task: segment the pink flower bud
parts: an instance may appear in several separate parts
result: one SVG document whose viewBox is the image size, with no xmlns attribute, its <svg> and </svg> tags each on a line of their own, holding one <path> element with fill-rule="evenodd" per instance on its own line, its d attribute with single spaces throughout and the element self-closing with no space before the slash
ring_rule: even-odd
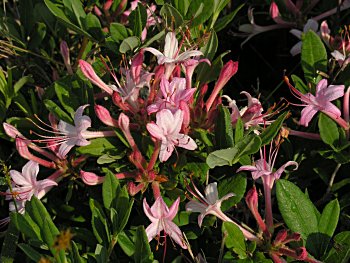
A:
<svg viewBox="0 0 350 263">
<path fill-rule="evenodd" d="M 106 11 L 110 9 L 113 3 L 113 0 L 107 0 L 103 7 L 104 10 Z"/>
<path fill-rule="evenodd" d="M 99 87 L 110 95 L 114 94 L 113 93 L 113 90 L 99 78 L 95 72 L 90 64 L 83 60 L 79 60 L 79 65 L 82 71 L 82 72 L 91 82 Z"/>
<path fill-rule="evenodd" d="M 62 41 L 60 44 L 60 51 L 66 67 L 69 74 L 72 75 L 73 73 L 70 62 L 70 58 L 69 49 L 67 44 L 66 41 Z"/>
<path fill-rule="evenodd" d="M 221 90 L 231 78 L 235 75 L 238 70 L 238 62 L 235 62 L 231 60 L 229 62 L 224 65 L 220 73 L 218 80 L 215 85 L 214 89 L 209 98 L 207 101 L 206 106 L 207 112 L 209 111 L 214 101 L 218 95 Z"/>
<path fill-rule="evenodd" d="M 105 178 L 103 177 L 97 176 L 95 173 L 83 171 L 84 170 L 80 170 L 80 176 L 83 182 L 88 185 L 95 185 L 103 183 L 103 182 Z"/>
<path fill-rule="evenodd" d="M 100 17 L 102 14 L 101 10 L 95 5 L 93 9 L 95 14 Z"/>
<path fill-rule="evenodd" d="M 142 183 L 138 183 L 140 184 L 136 185 L 132 182 L 129 182 L 127 185 L 127 187 L 128 191 L 131 196 L 134 196 L 144 188 L 144 184 Z"/>
<path fill-rule="evenodd" d="M 285 239 L 286 239 L 288 235 L 288 231 L 286 229 L 282 229 L 284 230 L 281 230 L 278 232 L 274 241 L 274 245 L 277 246 L 283 244 Z"/>
<path fill-rule="evenodd" d="M 139 53 L 132 59 L 131 66 L 131 73 L 135 83 L 139 83 L 140 82 L 140 78 L 141 74 L 143 60 L 144 54 L 144 52 L 142 48 Z"/>
<path fill-rule="evenodd" d="M 14 139 L 17 137 L 21 137 L 24 138 L 22 134 L 13 126 L 9 124 L 4 122 L 3 124 L 3 128 L 4 128 L 6 134 L 10 137 Z"/>
<path fill-rule="evenodd" d="M 100 120 L 100 121 L 106 125 L 114 127 L 118 127 L 118 121 L 111 117 L 110 112 L 104 107 L 100 105 L 95 105 L 94 107 L 96 115 Z"/>
</svg>

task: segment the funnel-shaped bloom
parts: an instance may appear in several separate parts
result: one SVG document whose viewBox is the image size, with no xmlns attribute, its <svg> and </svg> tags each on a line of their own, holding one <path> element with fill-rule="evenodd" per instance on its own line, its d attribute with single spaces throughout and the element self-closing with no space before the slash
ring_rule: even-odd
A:
<svg viewBox="0 0 350 263">
<path fill-rule="evenodd" d="M 157 98 L 156 103 L 153 104 L 147 107 L 148 114 L 159 111 L 163 109 L 169 109 L 174 113 L 180 108 L 180 104 L 182 101 L 186 103 L 191 99 L 193 95 L 196 90 L 195 88 L 186 89 L 186 82 L 185 78 L 175 78 L 170 82 L 164 77 L 163 77 L 160 84 L 160 87 L 162 98 Z"/>
<path fill-rule="evenodd" d="M 341 97 L 344 95 L 344 85 L 332 85 L 328 86 L 328 82 L 327 79 L 323 79 L 317 84 L 316 89 L 316 94 L 314 95 L 310 93 L 303 94 L 295 88 L 290 84 L 288 79 L 286 77 L 285 80 L 289 87 L 293 95 L 302 101 L 304 103 L 300 106 L 305 106 L 301 113 L 300 124 L 306 127 L 317 112 L 320 111 L 324 113 L 330 117 L 334 120 L 340 125 L 344 128 L 348 128 L 346 123 L 341 117 L 341 111 L 333 104 L 330 102 Z"/>
<path fill-rule="evenodd" d="M 173 240 L 183 248 L 187 249 L 182 233 L 178 226 L 172 222 L 177 213 L 180 200 L 179 196 L 169 209 L 167 205 L 166 205 L 161 196 L 156 199 L 154 204 L 150 207 L 145 198 L 143 201 L 143 208 L 146 215 L 152 223 L 146 228 L 146 232 L 149 243 L 155 236 L 159 236 L 162 229 L 165 233 L 165 234 L 170 236 Z"/>
<path fill-rule="evenodd" d="M 175 146 L 181 147 L 189 150 L 193 150 L 197 148 L 195 141 L 187 135 L 180 133 L 181 128 L 183 121 L 183 112 L 180 110 L 176 111 L 174 115 L 169 109 L 163 109 L 156 114 L 156 123 L 147 123 L 147 129 L 153 137 L 161 141 L 161 147 L 159 155 L 159 158 L 161 162 L 168 160 L 174 150 Z"/>
<path fill-rule="evenodd" d="M 12 181 L 12 191 L 8 190 L 9 195 L 7 195 L 6 200 L 14 199 L 18 205 L 17 208 L 24 211 L 24 203 L 28 200 L 30 200 L 33 195 L 40 199 L 50 190 L 52 186 L 57 186 L 57 183 L 55 181 L 48 179 L 41 180 L 37 180 L 37 176 L 39 171 L 39 164 L 33 161 L 30 161 L 22 167 L 22 173 L 15 170 L 10 170 L 10 174 Z M 10 204 L 10 211 L 14 211 L 15 208 L 14 204 Z"/>
<path fill-rule="evenodd" d="M 177 63 L 181 63 L 193 57 L 204 55 L 201 51 L 197 50 L 188 50 L 180 54 L 179 50 L 178 41 L 176 37 L 176 32 L 168 32 L 165 39 L 165 44 L 163 53 L 156 49 L 151 47 L 143 49 L 150 52 L 156 56 L 158 61 L 158 64 L 161 65 L 165 64 L 166 70 L 165 75 L 168 80 Z"/>
<path fill-rule="evenodd" d="M 199 201 L 192 200 L 186 204 L 186 210 L 193 212 L 199 212 L 200 214 L 198 217 L 198 225 L 201 227 L 203 219 L 206 215 L 210 214 L 214 215 L 223 220 L 226 221 L 227 217 L 221 210 L 221 205 L 223 201 L 228 199 L 235 195 L 232 193 L 228 194 L 219 199 L 218 194 L 217 187 L 217 183 L 215 182 L 207 185 L 204 192 L 205 196 L 200 193 L 196 187 L 195 188 L 196 193 L 194 193 L 198 198 Z"/>
</svg>

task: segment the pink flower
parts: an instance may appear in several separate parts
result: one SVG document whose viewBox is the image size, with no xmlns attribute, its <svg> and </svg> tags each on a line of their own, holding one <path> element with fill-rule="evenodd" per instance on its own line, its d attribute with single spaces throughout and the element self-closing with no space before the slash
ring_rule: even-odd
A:
<svg viewBox="0 0 350 263">
<path fill-rule="evenodd" d="M 19 212 L 24 212 L 24 205 L 27 200 L 30 200 L 33 195 L 40 199 L 50 190 L 52 186 L 57 186 L 57 183 L 55 181 L 48 179 L 41 180 L 37 180 L 37 176 L 39 171 L 39 164 L 33 161 L 29 161 L 22 169 L 22 173 L 15 170 L 10 170 L 10 174 L 12 181 L 12 189 L 6 192 L 10 194 L 6 198 L 7 200 L 12 199 L 18 204 L 17 208 L 19 209 Z M 15 211 L 15 205 L 12 203 L 10 203 L 10 211 Z"/>
<path fill-rule="evenodd" d="M 160 86 L 161 94 L 163 98 L 158 98 L 155 104 L 153 104 L 147 107 L 148 114 L 159 111 L 163 109 L 169 109 L 174 113 L 180 108 L 180 104 L 182 101 L 186 103 L 191 99 L 193 95 L 196 90 L 195 88 L 186 89 L 186 80 L 183 78 L 175 78 L 170 82 L 163 76 L 161 80 Z"/>
<path fill-rule="evenodd" d="M 204 192 L 206 196 L 203 196 L 195 186 L 195 192 L 191 191 L 197 197 L 199 201 L 192 200 L 186 204 L 186 210 L 193 212 L 199 212 L 200 214 L 198 217 L 198 224 L 200 228 L 203 220 L 206 215 L 211 214 L 216 216 L 224 221 L 227 221 L 228 217 L 222 212 L 221 207 L 222 202 L 234 196 L 234 194 L 230 193 L 226 195 L 219 199 L 218 197 L 217 184 L 216 182 L 207 185 Z"/>
<path fill-rule="evenodd" d="M 189 150 L 193 150 L 197 148 L 195 141 L 187 135 L 180 133 L 181 128 L 183 120 L 183 112 L 180 110 L 176 111 L 174 116 L 171 111 L 167 109 L 163 109 L 156 114 L 156 123 L 147 123 L 147 129 L 153 137 L 161 141 L 161 147 L 159 155 L 159 158 L 161 162 L 168 160 L 174 150 L 175 146 L 181 147 Z"/>
<path fill-rule="evenodd" d="M 218 197 L 217 184 L 216 182 L 208 184 L 205 189 L 205 195 L 204 197 L 193 183 L 194 191 L 187 185 L 187 190 L 194 196 L 198 199 L 198 201 L 192 200 L 186 204 L 186 210 L 193 212 L 199 212 L 200 214 L 198 217 L 198 224 L 200 228 L 203 220 L 206 215 L 211 214 L 219 218 L 224 221 L 230 222 L 238 226 L 242 232 L 245 237 L 250 240 L 259 242 L 259 239 L 254 235 L 235 222 L 227 216 L 221 209 L 221 205 L 223 201 L 228 199 L 234 196 L 234 193 L 229 193 L 219 199 Z"/>
<path fill-rule="evenodd" d="M 164 53 L 162 53 L 158 50 L 152 47 L 144 48 L 145 51 L 149 51 L 150 52 L 156 56 L 158 60 L 158 64 L 161 65 L 165 64 L 166 72 L 165 71 L 165 76 L 168 80 L 170 76 L 176 65 L 176 63 L 181 63 L 187 60 L 191 57 L 194 57 L 203 55 L 202 51 L 196 50 L 188 50 L 180 54 L 180 51 L 178 45 L 178 41 L 176 38 L 176 33 L 174 32 L 168 32 L 165 39 Z"/>
<path fill-rule="evenodd" d="M 51 132 L 57 136 L 51 136 L 37 135 L 44 139 L 34 140 L 35 142 L 48 143 L 51 149 L 56 148 L 54 147 L 60 145 L 56 154 L 59 158 L 64 159 L 68 153 L 75 145 L 80 146 L 85 146 L 91 143 L 88 139 L 111 136 L 116 136 L 114 131 L 88 131 L 87 129 L 91 127 L 91 120 L 89 116 L 83 114 L 84 109 L 89 105 L 83 105 L 78 108 L 74 115 L 74 126 L 64 121 L 60 120 L 56 129 L 52 125 L 53 131 L 50 131 L 37 125 L 36 126 L 41 129 L 47 132 Z"/>
<path fill-rule="evenodd" d="M 257 98 L 252 97 L 248 92 L 244 91 L 240 93 L 243 94 L 247 97 L 248 102 L 248 106 L 245 107 L 240 110 L 238 108 L 236 104 L 235 100 L 233 100 L 228 96 L 227 95 L 221 96 L 229 101 L 229 106 L 227 107 L 230 107 L 232 112 L 231 115 L 231 121 L 233 125 L 235 125 L 240 117 L 244 124 L 244 126 L 247 130 L 250 127 L 258 126 L 260 124 L 270 124 L 271 121 L 267 121 L 263 119 L 269 116 L 267 115 L 269 114 L 263 114 L 263 108 L 260 102 Z"/>
<path fill-rule="evenodd" d="M 323 79 L 317 84 L 316 89 L 316 94 L 314 95 L 310 93 L 303 94 L 291 85 L 287 77 L 285 77 L 285 81 L 289 87 L 293 95 L 302 101 L 305 104 L 299 105 L 306 107 L 302 110 L 301 115 L 300 124 L 306 127 L 317 112 L 320 111 L 324 113 L 330 117 L 343 127 L 347 129 L 348 127 L 347 123 L 341 118 L 341 111 L 333 104 L 330 102 L 344 95 L 344 85 L 332 85 L 328 86 L 328 82 L 327 79 Z"/>
<path fill-rule="evenodd" d="M 167 234 L 178 244 L 183 248 L 187 249 L 182 233 L 178 226 L 172 222 L 177 213 L 180 200 L 179 196 L 169 209 L 160 195 L 156 200 L 154 204 L 150 208 L 145 198 L 143 201 L 143 208 L 146 215 L 152 223 L 146 228 L 146 232 L 149 243 L 155 236 L 159 235 L 162 230 Z"/>
</svg>

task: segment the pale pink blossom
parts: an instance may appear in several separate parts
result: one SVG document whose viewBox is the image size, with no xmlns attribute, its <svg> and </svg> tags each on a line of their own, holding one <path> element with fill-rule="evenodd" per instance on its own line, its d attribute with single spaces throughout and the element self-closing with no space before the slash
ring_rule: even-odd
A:
<svg viewBox="0 0 350 263">
<path fill-rule="evenodd" d="M 187 135 L 180 133 L 181 128 L 183 120 L 183 112 L 180 110 L 176 111 L 174 115 L 169 109 L 163 109 L 156 114 L 156 123 L 147 123 L 147 129 L 153 137 L 161 141 L 161 146 L 159 156 L 160 162 L 165 162 L 170 157 L 176 146 L 184 148 L 189 150 L 193 150 L 197 148 L 195 141 Z"/>
<path fill-rule="evenodd" d="M 263 114 L 263 108 L 259 99 L 252 97 L 248 92 L 242 91 L 241 94 L 243 94 L 247 97 L 248 105 L 240 110 L 236 104 L 236 101 L 231 99 L 230 97 L 226 95 L 222 96 L 222 97 L 227 99 L 229 103 L 228 107 L 231 108 L 231 121 L 234 126 L 235 126 L 239 118 L 240 119 L 241 119 L 246 129 L 257 126 L 261 124 L 265 125 L 271 123 L 271 121 L 268 121 L 263 118 L 265 118 L 269 116 L 269 114 Z"/>
<path fill-rule="evenodd" d="M 293 95 L 299 99 L 304 103 L 300 105 L 306 107 L 302 110 L 301 115 L 300 124 L 306 127 L 317 112 L 320 111 L 324 113 L 330 117 L 343 127 L 347 129 L 348 127 L 347 123 L 341 118 L 341 111 L 333 104 L 330 102 L 341 97 L 344 95 L 344 85 L 328 85 L 327 79 L 323 79 L 317 84 L 316 89 L 316 94 L 314 95 L 310 93 L 303 94 L 298 90 L 291 85 L 287 77 L 284 78 L 289 87 Z"/>
<path fill-rule="evenodd" d="M 160 236 L 160 232 L 163 231 L 165 232 L 165 235 L 169 235 L 172 239 L 184 249 L 187 249 L 187 245 L 185 244 L 183 236 L 181 231 L 177 225 L 172 222 L 177 213 L 180 201 L 179 196 L 169 209 L 167 205 L 166 205 L 161 196 L 159 196 L 156 200 L 154 204 L 150 207 L 145 198 L 143 201 L 143 208 L 146 215 L 152 223 L 146 228 L 146 232 L 149 242 L 156 236 Z"/>
<path fill-rule="evenodd" d="M 193 95 L 196 90 L 195 88 L 186 89 L 186 82 L 185 78 L 173 78 L 170 83 L 164 76 L 161 80 L 160 87 L 161 94 L 158 95 L 161 95 L 157 98 L 155 103 L 148 106 L 147 108 L 148 114 L 159 111 L 163 109 L 168 109 L 175 113 L 180 107 L 181 102 L 187 103 L 191 99 Z"/>
<path fill-rule="evenodd" d="M 165 38 L 165 44 L 163 53 L 156 49 L 151 47 L 144 48 L 145 51 L 149 51 L 157 57 L 158 62 L 159 66 L 165 64 L 165 76 L 168 80 L 177 63 L 182 63 L 190 58 L 203 55 L 202 51 L 196 50 L 188 50 L 181 53 L 178 45 L 178 41 L 176 37 L 176 32 L 168 32 Z"/>
<path fill-rule="evenodd" d="M 192 200 L 186 204 L 186 210 L 188 211 L 201 213 L 198 217 L 198 223 L 199 227 L 201 227 L 204 217 L 210 214 L 215 216 L 224 221 L 233 223 L 239 227 L 243 234 L 247 239 L 252 240 L 259 242 L 258 238 L 228 217 L 221 209 L 222 202 L 234 196 L 234 193 L 229 193 L 219 199 L 218 195 L 217 184 L 216 182 L 207 185 L 204 192 L 204 197 L 202 194 L 193 183 L 194 191 L 187 185 L 187 190 L 198 200 Z"/>
<path fill-rule="evenodd" d="M 24 205 L 26 201 L 30 200 L 33 195 L 40 199 L 53 187 L 51 186 L 57 186 L 57 183 L 55 181 L 48 179 L 41 180 L 37 180 L 37 176 L 39 171 L 39 164 L 33 161 L 29 161 L 24 165 L 22 169 L 22 173 L 15 170 L 10 170 L 10 174 L 12 182 L 12 189 L 7 191 L 8 195 L 7 195 L 6 199 L 9 200 L 13 199 L 16 203 L 18 211 L 24 213 Z M 14 203 L 10 203 L 10 211 L 15 211 L 16 207 Z"/>
<path fill-rule="evenodd" d="M 204 62 L 208 64 L 210 66 L 211 64 L 209 60 L 207 59 L 200 59 L 194 58 L 192 59 L 185 60 L 183 64 L 182 62 L 182 67 L 185 72 L 186 82 L 186 88 L 189 89 L 192 87 L 192 78 L 194 71 L 199 64 L 200 63 Z"/>
</svg>

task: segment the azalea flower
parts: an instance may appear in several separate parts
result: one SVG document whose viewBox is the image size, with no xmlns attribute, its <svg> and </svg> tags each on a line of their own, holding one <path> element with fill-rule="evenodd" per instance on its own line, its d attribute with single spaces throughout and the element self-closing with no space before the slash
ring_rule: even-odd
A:
<svg viewBox="0 0 350 263">
<path fill-rule="evenodd" d="M 216 216 L 224 221 L 227 221 L 228 217 L 222 212 L 221 207 L 222 202 L 234 196 L 234 194 L 232 193 L 227 194 L 221 198 L 218 198 L 217 183 L 215 182 L 207 185 L 204 192 L 205 196 L 202 195 L 198 189 L 194 186 L 195 192 L 191 191 L 197 197 L 199 201 L 192 200 L 186 204 L 186 210 L 193 212 L 199 212 L 200 214 L 198 217 L 198 224 L 200 228 L 203 220 L 206 215 L 211 214 Z"/>
<path fill-rule="evenodd" d="M 147 129 L 153 137 L 161 141 L 161 146 L 159 156 L 160 162 L 165 162 L 171 155 L 176 146 L 184 148 L 189 150 L 193 150 L 197 148 L 195 141 L 187 135 L 180 133 L 181 128 L 183 120 L 183 113 L 181 110 L 177 110 L 174 115 L 169 109 L 163 109 L 156 114 L 156 123 L 147 123 Z"/>
<path fill-rule="evenodd" d="M 165 38 L 164 54 L 158 50 L 152 47 L 144 48 L 144 51 L 149 51 L 157 57 L 158 62 L 159 66 L 165 64 L 165 76 L 168 80 L 177 63 L 181 63 L 189 59 L 189 58 L 203 55 L 202 51 L 196 50 L 188 50 L 180 54 L 180 51 L 178 45 L 178 41 L 176 38 L 176 32 L 168 32 Z"/>
<path fill-rule="evenodd" d="M 250 171 L 254 180 L 261 178 L 263 183 L 264 189 L 265 200 L 266 214 L 266 218 L 268 229 L 270 229 L 273 225 L 272 212 L 271 195 L 271 191 L 273 187 L 275 180 L 278 180 L 287 167 L 291 166 L 295 166 L 294 170 L 298 169 L 298 163 L 294 161 L 288 161 L 278 169 L 274 172 L 274 166 L 277 156 L 280 143 L 274 150 L 272 146 L 273 141 L 271 142 L 270 151 L 267 159 L 266 153 L 266 149 L 264 145 L 264 150 L 260 149 L 260 160 L 255 161 L 253 165 L 249 165 L 241 166 L 236 172 L 245 171 Z"/>
<path fill-rule="evenodd" d="M 196 90 L 195 88 L 186 89 L 186 82 L 185 78 L 180 78 L 174 77 L 170 83 L 165 77 L 162 77 L 160 87 L 161 94 L 163 98 L 158 98 L 155 103 L 148 106 L 147 108 L 148 114 L 159 111 L 163 109 L 168 109 L 175 113 L 180 107 L 180 103 L 183 102 L 187 103 L 191 99 L 193 95 Z"/>
<path fill-rule="evenodd" d="M 199 212 L 200 214 L 198 217 L 198 223 L 199 227 L 201 227 L 203 220 L 206 215 L 211 214 L 219 218 L 223 221 L 231 222 L 238 226 L 246 238 L 250 240 L 258 241 L 258 238 L 248 231 L 239 225 L 227 216 L 221 209 L 221 205 L 223 201 L 228 199 L 234 196 L 234 193 L 229 193 L 219 199 L 218 195 L 217 184 L 216 182 L 207 185 L 204 192 L 205 196 L 204 197 L 194 184 L 194 192 L 188 185 L 187 187 L 188 191 L 194 196 L 195 196 L 197 200 L 192 200 L 186 204 L 186 210 L 192 212 Z"/>
<path fill-rule="evenodd" d="M 303 31 L 297 30 L 299 29 L 294 29 L 290 30 L 290 33 L 297 37 L 297 38 L 301 40 L 302 36 L 303 33 L 307 33 L 310 30 L 317 32 L 319 26 L 317 21 L 313 20 L 314 19 L 309 19 L 303 28 Z M 292 47 L 290 51 L 291 55 L 294 56 L 301 53 L 302 41 L 300 41 Z"/>
<path fill-rule="evenodd" d="M 344 85 L 332 85 L 328 86 L 328 81 L 325 79 L 320 80 L 316 87 L 316 94 L 314 95 L 310 93 L 303 94 L 290 84 L 288 79 L 289 78 L 285 77 L 285 81 L 289 87 L 293 95 L 299 99 L 304 103 L 298 106 L 306 107 L 302 110 L 301 115 L 300 124 L 307 127 L 309 123 L 316 113 L 319 111 L 323 112 L 339 124 L 342 128 L 348 129 L 348 125 L 341 117 L 341 111 L 333 104 L 330 102 L 341 97 L 344 95 Z"/>
<path fill-rule="evenodd" d="M 260 124 L 269 124 L 272 122 L 270 121 L 266 121 L 265 118 L 269 115 L 267 114 L 263 114 L 263 108 L 260 102 L 257 98 L 252 97 L 248 92 L 244 91 L 240 93 L 243 94 L 247 97 L 248 102 L 248 106 L 244 107 L 240 110 L 239 110 L 235 100 L 232 100 L 229 96 L 225 95 L 221 96 L 227 99 L 229 103 L 229 108 L 231 108 L 231 123 L 235 126 L 239 118 L 240 119 L 242 120 L 246 129 L 250 127 L 258 126 Z"/>
<path fill-rule="evenodd" d="M 160 236 L 160 232 L 164 231 L 166 235 L 168 235 L 178 244 L 183 248 L 187 249 L 182 233 L 178 226 L 172 222 L 177 213 L 180 201 L 179 196 L 169 209 L 167 205 L 166 205 L 161 196 L 159 196 L 151 208 L 144 197 L 143 204 L 143 208 L 146 215 L 152 223 L 146 228 L 146 232 L 149 243 L 156 235 Z"/>
<path fill-rule="evenodd" d="M 33 195 L 40 199 L 53 187 L 51 186 L 57 186 L 57 184 L 54 180 L 48 179 L 41 180 L 37 180 L 37 176 L 39 171 L 39 164 L 33 161 L 29 161 L 24 165 L 22 169 L 22 173 L 15 170 L 10 170 L 10 174 L 12 181 L 12 189 L 7 191 L 8 195 L 6 196 L 6 200 L 10 200 L 12 199 L 16 202 L 16 206 L 12 201 L 9 208 L 10 211 L 15 211 L 17 207 L 19 213 L 24 213 L 24 206 L 26 201 L 30 200 Z"/>
<path fill-rule="evenodd" d="M 115 131 L 90 131 L 86 130 L 91 126 L 91 120 L 89 116 L 83 114 L 84 109 L 89 105 L 83 105 L 78 108 L 74 115 L 74 126 L 62 120 L 59 121 L 58 125 L 54 124 L 50 125 L 46 124 L 44 125 L 51 127 L 52 131 L 46 129 L 41 127 L 33 122 L 38 128 L 46 132 L 49 132 L 55 134 L 55 136 L 48 136 L 36 134 L 43 139 L 31 140 L 33 142 L 47 143 L 50 149 L 54 150 L 59 158 L 64 159 L 68 153 L 75 145 L 80 146 L 85 146 L 91 143 L 88 139 L 111 136 L 116 136 Z M 58 150 L 56 149 L 58 145 L 59 146 Z"/>
</svg>

